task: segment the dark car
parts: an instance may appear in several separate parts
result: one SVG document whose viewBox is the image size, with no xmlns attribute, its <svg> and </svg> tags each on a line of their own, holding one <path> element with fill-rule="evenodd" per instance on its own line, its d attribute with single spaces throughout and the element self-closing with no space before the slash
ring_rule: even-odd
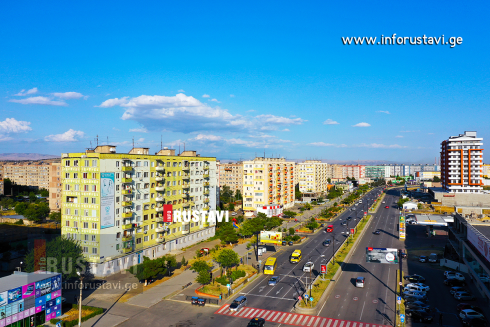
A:
<svg viewBox="0 0 490 327">
<path fill-rule="evenodd" d="M 415 274 L 411 275 L 408 275 L 403 277 L 404 279 L 409 281 L 412 282 L 424 282 L 425 280 L 425 278 L 419 275 Z"/>
<path fill-rule="evenodd" d="M 265 323 L 265 319 L 257 317 L 255 318 L 254 318 L 248 323 L 247 327 L 263 327 Z"/>
<path fill-rule="evenodd" d="M 405 304 L 405 310 L 419 311 L 424 310 L 424 311 L 428 311 L 430 310 L 430 306 L 427 304 L 419 305 L 412 302 L 410 303 Z"/>
<path fill-rule="evenodd" d="M 282 246 L 286 246 L 287 244 L 287 242 L 286 241 L 282 241 Z"/>
<path fill-rule="evenodd" d="M 377 230 L 373 232 L 373 234 L 378 235 L 380 235 L 380 232 L 381 231 Z"/>
<path fill-rule="evenodd" d="M 139 283 L 144 284 L 145 284 L 145 282 L 146 280 L 147 285 L 148 285 L 154 282 L 156 280 L 152 278 L 149 278 L 145 280 L 144 279 L 143 280 L 139 280 Z"/>
<path fill-rule="evenodd" d="M 424 310 L 406 310 L 405 313 L 408 316 L 415 322 L 432 322 L 433 318 L 431 314 Z"/>
<path fill-rule="evenodd" d="M 405 296 L 404 299 L 406 304 L 413 303 L 427 303 L 428 301 L 428 299 L 427 298 L 423 298 L 412 296 Z"/>
<path fill-rule="evenodd" d="M 460 301 L 470 301 L 475 300 L 475 297 L 470 293 L 466 291 L 462 291 L 464 292 L 456 292 L 454 295 L 455 299 L 456 299 Z"/>
<path fill-rule="evenodd" d="M 294 244 L 293 241 L 289 241 L 288 244 L 290 246 L 292 246 Z"/>
<path fill-rule="evenodd" d="M 191 299 L 191 303 L 192 305 L 205 306 L 205 299 L 196 297 L 192 297 Z"/>
<path fill-rule="evenodd" d="M 347 224 L 344 220 L 341 224 L 342 226 L 346 226 Z"/>
<path fill-rule="evenodd" d="M 464 287 L 459 286 L 455 286 L 450 288 L 450 294 L 453 295 L 458 292 L 467 291 Z"/>
<path fill-rule="evenodd" d="M 348 217 L 347 220 L 352 220 L 352 217 Z"/>
<path fill-rule="evenodd" d="M 419 262 L 420 262 L 424 263 L 428 261 L 428 257 L 426 256 L 419 256 Z"/>
<path fill-rule="evenodd" d="M 485 319 L 476 317 L 474 318 L 465 318 L 461 320 L 463 326 L 470 327 L 487 327 L 488 325 L 488 323 Z"/>
<path fill-rule="evenodd" d="M 465 281 L 456 279 L 454 278 L 449 278 L 443 281 L 446 286 L 452 286 L 450 287 L 458 286 L 462 286 L 466 285 Z"/>
<path fill-rule="evenodd" d="M 327 246 L 327 247 L 331 244 L 331 240 L 329 239 L 326 240 L 322 242 L 323 246 Z"/>
<path fill-rule="evenodd" d="M 294 218 L 292 216 L 284 215 L 283 214 L 282 218 Z"/>
<path fill-rule="evenodd" d="M 480 307 L 472 305 L 468 303 L 461 303 L 457 305 L 457 310 L 458 312 L 462 310 L 469 309 L 470 309 L 483 314 L 483 310 Z"/>
</svg>

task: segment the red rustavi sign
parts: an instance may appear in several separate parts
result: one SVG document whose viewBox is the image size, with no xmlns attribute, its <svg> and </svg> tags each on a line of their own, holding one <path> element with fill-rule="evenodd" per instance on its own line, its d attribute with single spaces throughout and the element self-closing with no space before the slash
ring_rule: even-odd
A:
<svg viewBox="0 0 490 327">
<path fill-rule="evenodd" d="M 368 247 L 368 251 L 373 251 L 373 248 L 372 247 Z"/>
<path fill-rule="evenodd" d="M 172 205 L 168 204 L 170 205 L 163 205 L 163 221 L 165 222 L 172 223 L 173 221 L 173 214 Z"/>
<path fill-rule="evenodd" d="M 353 228 L 351 228 L 351 234 L 354 234 L 355 233 L 355 229 Z"/>
<path fill-rule="evenodd" d="M 321 264 L 321 272 L 322 274 L 327 272 L 327 266 L 325 264 Z"/>
</svg>

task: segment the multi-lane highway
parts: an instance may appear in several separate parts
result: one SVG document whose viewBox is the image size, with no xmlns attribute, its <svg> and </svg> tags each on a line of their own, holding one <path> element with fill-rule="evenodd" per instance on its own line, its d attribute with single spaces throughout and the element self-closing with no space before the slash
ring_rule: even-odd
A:
<svg viewBox="0 0 490 327">
<path fill-rule="evenodd" d="M 305 292 L 307 285 L 319 272 L 321 263 L 330 260 L 334 251 L 345 239 L 349 230 L 357 225 L 364 212 L 373 202 L 375 198 L 381 191 L 381 189 L 376 189 L 371 191 L 362 199 L 363 203 L 357 206 L 354 205 L 344 212 L 332 223 L 334 226 L 334 233 L 327 233 L 321 232 L 314 235 L 310 236 L 308 240 L 302 244 L 290 247 L 278 247 L 276 256 L 278 264 L 275 274 L 281 278 L 280 282 L 274 286 L 268 286 L 269 275 L 264 275 L 247 287 L 239 294 L 234 296 L 243 295 L 247 296 L 248 302 L 247 307 L 273 311 L 286 312 L 290 312 L 299 295 L 301 295 Z M 289 261 L 289 255 L 296 249 L 302 249 L 303 258 L 299 264 L 291 264 Z M 305 262 L 312 260 L 316 266 L 310 278 L 310 273 L 304 273 L 302 269 Z M 227 323 L 231 323 L 228 319 L 238 319 L 234 322 L 237 325 L 243 324 L 243 318 L 237 315 L 227 318 Z M 322 242 L 326 239 L 331 239 L 333 244 L 327 247 L 322 246 Z M 346 222 L 345 227 L 340 223 Z M 346 219 L 351 216 L 350 220 Z"/>
</svg>

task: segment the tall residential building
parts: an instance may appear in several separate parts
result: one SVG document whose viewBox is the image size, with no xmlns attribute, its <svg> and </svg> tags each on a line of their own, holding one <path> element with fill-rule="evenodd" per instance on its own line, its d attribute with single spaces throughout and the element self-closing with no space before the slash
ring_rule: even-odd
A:
<svg viewBox="0 0 490 327">
<path fill-rule="evenodd" d="M 344 178 L 343 175 L 343 170 L 342 165 L 334 164 L 332 166 L 333 174 L 333 178 L 336 179 L 340 179 Z"/>
<path fill-rule="evenodd" d="M 0 195 L 4 195 L 5 194 L 4 185 L 4 169 L 2 165 L 0 165 Z"/>
<path fill-rule="evenodd" d="M 257 209 L 269 204 L 282 206 L 283 210 L 294 206 L 295 194 L 294 176 L 296 171 L 294 162 L 288 162 L 283 158 L 270 158 L 258 157 L 253 160 L 243 162 L 243 198 L 244 196 L 243 210 L 247 216 L 253 215 Z"/>
<path fill-rule="evenodd" d="M 330 165 L 319 160 L 307 160 L 304 162 L 296 164 L 296 174 L 298 179 L 299 189 L 301 193 L 308 192 L 327 192 L 328 179 L 333 177 L 331 173 Z"/>
<path fill-rule="evenodd" d="M 366 178 L 377 179 L 384 178 L 386 177 L 385 173 L 386 169 L 384 166 L 365 166 L 365 176 Z"/>
<path fill-rule="evenodd" d="M 97 276 L 106 276 L 142 262 L 144 256 L 155 258 L 177 249 L 191 245 L 215 235 L 215 225 L 201 220 L 197 222 L 165 222 L 163 204 L 172 205 L 172 210 L 215 210 L 217 199 L 216 159 L 211 157 L 201 157 L 194 151 L 185 151 L 179 155 L 175 155 L 175 150 L 165 148 L 154 155 L 149 155 L 149 148 L 134 148 L 128 153 L 116 153 L 116 146 L 104 145 L 83 153 L 67 153 L 62 155 L 62 234 L 82 242 L 83 252 L 90 265 L 91 272 Z"/>
<path fill-rule="evenodd" d="M 362 179 L 360 178 L 365 178 L 365 166 L 363 165 L 342 165 L 342 178 L 346 179 L 347 177 L 354 178 L 357 180 Z"/>
<path fill-rule="evenodd" d="M 50 180 L 49 175 L 50 167 L 50 163 L 38 162 L 28 162 L 26 163 L 13 163 L 4 165 L 4 178 L 10 179 L 10 181 L 19 185 L 41 188 L 49 189 L 49 182 Z"/>
<path fill-rule="evenodd" d="M 465 133 L 457 136 L 451 136 L 448 140 L 444 140 L 441 144 L 441 179 L 443 188 L 450 193 L 481 193 L 482 189 L 482 177 L 483 155 L 482 142 L 483 138 L 477 138 L 477 133 L 473 131 L 465 131 Z"/>
<path fill-rule="evenodd" d="M 235 194 L 237 189 L 241 193 L 243 189 L 243 165 L 242 161 L 237 163 L 228 163 L 218 164 L 219 187 L 228 186 Z"/>
<path fill-rule="evenodd" d="M 61 163 L 53 163 L 50 165 L 49 178 L 50 178 L 49 183 L 49 206 L 51 211 L 57 211 L 61 209 L 61 190 L 62 186 L 61 181 Z"/>
</svg>

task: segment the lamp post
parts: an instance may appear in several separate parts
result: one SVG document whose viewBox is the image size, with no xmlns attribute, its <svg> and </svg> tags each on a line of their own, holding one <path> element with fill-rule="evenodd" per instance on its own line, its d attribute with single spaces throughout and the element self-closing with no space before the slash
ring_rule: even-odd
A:
<svg viewBox="0 0 490 327">
<path fill-rule="evenodd" d="M 82 296 L 83 282 L 83 278 L 84 278 L 80 272 L 78 271 L 77 270 L 77 274 L 80 278 L 80 290 L 79 307 L 79 315 L 78 326 L 81 327 L 81 321 L 82 303 Z"/>
</svg>

